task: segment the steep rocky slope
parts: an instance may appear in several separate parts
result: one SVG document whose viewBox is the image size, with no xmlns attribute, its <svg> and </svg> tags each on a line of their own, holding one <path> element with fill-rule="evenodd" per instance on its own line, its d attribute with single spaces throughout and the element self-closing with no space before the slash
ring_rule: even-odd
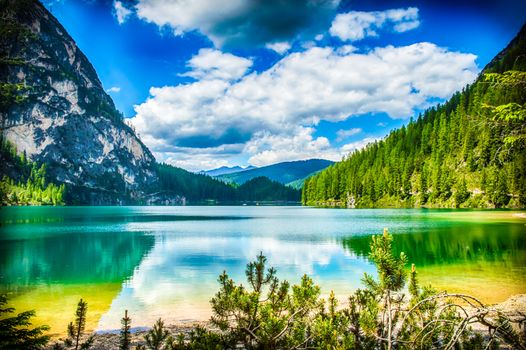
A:
<svg viewBox="0 0 526 350">
<path fill-rule="evenodd" d="M 93 67 L 60 23 L 36 0 L 0 0 L 0 80 L 1 93 L 0 106 L 0 126 L 3 137 L 15 145 L 19 153 L 24 151 L 28 158 L 39 163 L 46 163 L 48 176 L 52 181 L 68 184 L 70 202 L 97 204 L 139 200 L 154 188 L 158 182 L 153 155 L 139 139 L 131 128 L 124 123 L 122 116 L 116 109 L 112 100 L 106 93 Z"/>
</svg>

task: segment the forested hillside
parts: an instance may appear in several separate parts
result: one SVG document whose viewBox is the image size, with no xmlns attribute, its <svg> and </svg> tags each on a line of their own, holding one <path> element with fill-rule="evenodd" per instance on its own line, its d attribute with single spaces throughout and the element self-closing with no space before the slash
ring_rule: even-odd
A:
<svg viewBox="0 0 526 350">
<path fill-rule="evenodd" d="M 235 189 L 231 186 L 205 175 L 191 173 L 183 169 L 166 164 L 157 164 L 157 171 L 159 178 L 159 188 L 163 191 L 170 191 L 186 197 L 190 201 L 200 201 L 213 199 L 221 202 L 228 201 L 233 201 L 235 197 Z"/>
<path fill-rule="evenodd" d="M 206 175 L 195 174 L 179 168 L 166 164 L 158 164 L 158 174 L 160 183 L 159 188 L 161 192 L 171 192 L 185 197 L 191 203 L 207 201 L 212 201 L 220 203 L 255 202 L 267 201 L 282 202 L 291 201 L 300 202 L 300 191 L 286 186 L 278 182 L 272 181 L 265 177 L 261 177 L 255 178 L 239 186 L 235 184 L 228 184 Z"/>
<path fill-rule="evenodd" d="M 0 205 L 59 205 L 64 204 L 65 187 L 63 184 L 59 186 L 48 181 L 46 177 L 46 165 L 39 166 L 35 163 L 28 160 L 24 153 L 18 155 L 15 147 L 0 135 L 0 163 L 2 165 L 0 169 Z"/>
<path fill-rule="evenodd" d="M 430 109 L 402 128 L 392 131 L 387 137 L 351 154 L 342 161 L 306 180 L 302 192 L 302 203 L 309 205 L 356 207 L 524 207 L 526 203 L 526 30 L 524 26 L 518 36 L 487 66 L 474 84 L 457 93 L 446 103 Z"/>
<path fill-rule="evenodd" d="M 246 182 L 237 188 L 237 201 L 259 202 L 260 201 L 299 202 L 301 197 L 301 193 L 299 190 L 283 185 L 277 181 L 273 181 L 266 177 L 257 177 Z"/>
</svg>

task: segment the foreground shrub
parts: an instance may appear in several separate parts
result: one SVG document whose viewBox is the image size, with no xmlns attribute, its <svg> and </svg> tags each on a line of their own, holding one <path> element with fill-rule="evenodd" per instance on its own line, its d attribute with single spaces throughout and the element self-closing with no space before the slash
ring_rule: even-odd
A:
<svg viewBox="0 0 526 350">
<path fill-rule="evenodd" d="M 302 345 L 311 320 L 322 311 L 322 303 L 319 298 L 320 289 L 308 276 L 304 275 L 299 285 L 292 286 L 286 281 L 279 282 L 274 268 L 266 268 L 266 259 L 261 253 L 255 261 L 248 264 L 245 272 L 249 288 L 235 284 L 225 271 L 219 278 L 220 289 L 211 301 L 213 311 L 212 324 L 218 327 L 226 335 L 227 341 L 231 345 L 241 344 L 247 349 L 261 349 L 292 348 Z"/>
<path fill-rule="evenodd" d="M 125 310 L 125 314 L 123 318 L 121 320 L 121 329 L 119 337 L 119 350 L 129 350 L 131 345 L 131 335 L 130 331 L 131 325 L 131 319 L 128 315 L 128 310 Z"/>
</svg>

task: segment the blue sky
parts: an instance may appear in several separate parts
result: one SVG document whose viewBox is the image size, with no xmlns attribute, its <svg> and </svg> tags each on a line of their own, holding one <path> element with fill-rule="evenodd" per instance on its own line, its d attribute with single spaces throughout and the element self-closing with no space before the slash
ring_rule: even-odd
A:
<svg viewBox="0 0 526 350">
<path fill-rule="evenodd" d="M 424 109 L 447 98 L 475 78 L 478 73 L 516 34 L 526 19 L 526 3 L 518 1 L 409 1 L 267 0 L 132 0 L 56 0 L 43 2 L 64 26 L 93 64 L 105 88 L 115 101 L 116 105 L 135 126 L 142 139 L 158 159 L 193 171 L 223 166 L 248 165 L 263 166 L 277 162 L 318 157 L 336 160 L 371 141 L 384 137 L 391 129 L 401 126 Z"/>
</svg>

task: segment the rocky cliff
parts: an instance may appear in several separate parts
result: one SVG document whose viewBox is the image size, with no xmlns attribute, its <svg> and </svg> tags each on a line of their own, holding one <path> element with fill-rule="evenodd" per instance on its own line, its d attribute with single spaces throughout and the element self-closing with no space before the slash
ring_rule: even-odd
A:
<svg viewBox="0 0 526 350">
<path fill-rule="evenodd" d="M 0 85 L 2 90 L 0 100 L 0 126 L 3 136 L 17 147 L 18 152 L 25 152 L 28 158 L 39 163 L 47 164 L 48 177 L 53 181 L 67 184 L 70 202 L 91 204 L 114 203 L 139 200 L 154 187 L 158 180 L 154 157 L 129 126 L 124 123 L 121 113 L 117 111 L 112 100 L 106 93 L 93 67 L 60 23 L 36 0 L 0 0 Z"/>
</svg>

